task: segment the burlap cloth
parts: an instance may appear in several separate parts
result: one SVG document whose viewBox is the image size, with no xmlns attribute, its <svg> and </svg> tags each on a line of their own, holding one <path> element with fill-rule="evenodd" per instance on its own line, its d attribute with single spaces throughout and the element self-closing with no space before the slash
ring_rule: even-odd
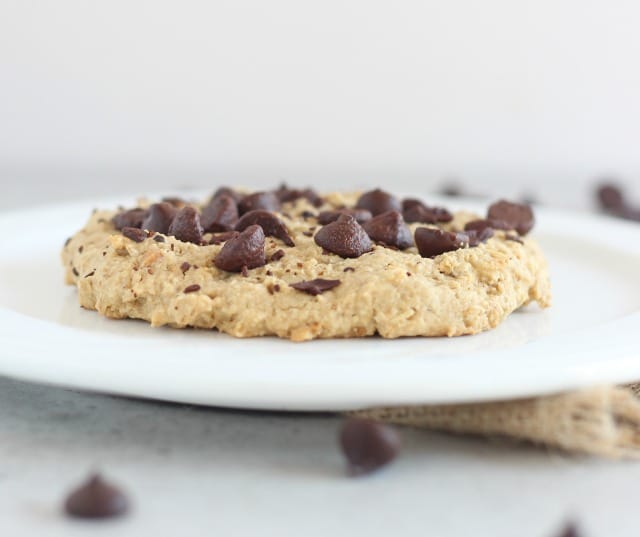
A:
<svg viewBox="0 0 640 537">
<path fill-rule="evenodd" d="M 351 412 L 348 414 L 396 424 L 462 434 L 489 436 L 502 436 L 569 451 L 615 458 L 640 458 L 640 383 L 626 386 L 603 387 L 544 397 L 491 403 L 377 408 Z"/>
</svg>

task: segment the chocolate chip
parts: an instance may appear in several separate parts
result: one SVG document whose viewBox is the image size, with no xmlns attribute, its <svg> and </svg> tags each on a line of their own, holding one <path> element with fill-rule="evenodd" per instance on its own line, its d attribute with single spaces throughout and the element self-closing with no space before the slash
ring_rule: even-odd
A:
<svg viewBox="0 0 640 537">
<path fill-rule="evenodd" d="M 212 200 L 220 196 L 224 195 L 229 196 L 238 204 L 243 197 L 243 195 L 228 187 L 221 187 L 216 190 L 212 197 Z"/>
<path fill-rule="evenodd" d="M 279 200 L 275 193 L 271 192 L 258 192 L 244 197 L 238 204 L 238 209 L 240 214 L 243 215 L 247 212 L 260 209 L 275 212 L 280 210 L 281 205 Z"/>
<path fill-rule="evenodd" d="M 409 198 L 402 201 L 403 217 L 406 222 L 415 222 L 432 224 L 449 222 L 453 220 L 453 215 L 446 208 L 438 207 L 429 207 L 425 205 L 419 200 Z"/>
<path fill-rule="evenodd" d="M 606 183 L 601 185 L 597 190 L 597 196 L 601 207 L 606 210 L 614 211 L 623 208 L 626 204 L 624 194 L 621 188 L 614 184 L 610 183 Z"/>
<path fill-rule="evenodd" d="M 202 210 L 201 219 L 201 223 L 205 232 L 224 232 L 233 230 L 238 220 L 238 210 L 236 202 L 230 195 L 222 194 L 212 199 Z"/>
<path fill-rule="evenodd" d="M 280 249 L 275 252 L 272 255 L 270 259 L 270 262 L 275 262 L 281 259 L 285 256 L 285 254 L 284 250 Z"/>
<path fill-rule="evenodd" d="M 410 230 L 406 225 L 400 212 L 396 211 L 388 211 L 377 216 L 363 224 L 363 228 L 372 240 L 381 243 L 385 245 L 394 247 L 402 250 L 413 246 L 413 241 Z"/>
<path fill-rule="evenodd" d="M 289 285 L 297 290 L 298 290 L 309 294 L 315 296 L 334 288 L 341 284 L 340 280 L 313 279 L 313 280 L 297 282 Z"/>
<path fill-rule="evenodd" d="M 301 190 L 297 189 L 291 189 L 286 186 L 286 184 L 282 184 L 275 192 L 276 195 L 282 203 L 294 201 L 301 198 L 304 198 L 315 207 L 319 207 L 323 205 L 324 201 L 315 191 L 309 188 Z"/>
<path fill-rule="evenodd" d="M 162 202 L 167 203 L 178 209 L 183 207 L 188 204 L 187 203 L 186 201 L 181 198 L 177 197 L 164 197 L 163 199 L 162 197 Z"/>
<path fill-rule="evenodd" d="M 351 418 L 344 423 L 340 435 L 340 444 L 348 463 L 349 474 L 356 476 L 369 473 L 391 462 L 397 455 L 400 449 L 400 438 L 395 429 L 388 425 L 368 420 L 356 418 Z"/>
<path fill-rule="evenodd" d="M 366 222 L 372 218 L 371 212 L 365 209 L 349 209 L 345 208 L 331 211 L 322 211 L 318 216 L 318 223 L 322 225 L 326 225 L 337 220 L 342 215 L 346 214 L 354 217 L 359 224 Z"/>
<path fill-rule="evenodd" d="M 393 210 L 400 211 L 401 207 L 399 200 L 390 194 L 379 189 L 376 189 L 365 193 L 360 196 L 356 203 L 356 208 L 365 209 L 369 211 L 374 216 Z"/>
<path fill-rule="evenodd" d="M 180 268 L 183 274 L 184 274 L 191 268 L 191 264 L 190 263 L 185 261 L 181 264 Z"/>
<path fill-rule="evenodd" d="M 317 244 L 325 250 L 338 255 L 344 258 L 356 258 L 371 250 L 373 246 L 372 243 L 364 229 L 357 223 L 354 217 L 347 215 L 342 215 L 335 221 L 321 228 L 315 235 L 314 240 Z"/>
<path fill-rule="evenodd" d="M 559 537 L 580 537 L 580 535 L 577 528 L 574 524 L 568 524 L 562 531 L 558 536 Z"/>
<path fill-rule="evenodd" d="M 196 244 L 200 244 L 203 239 L 203 230 L 198 212 L 193 206 L 186 206 L 178 211 L 167 233 L 173 236 L 177 239 L 184 242 L 190 242 Z"/>
<path fill-rule="evenodd" d="M 193 284 L 188 286 L 184 289 L 184 293 L 186 294 L 199 291 L 201 288 L 201 286 L 197 284 Z"/>
<path fill-rule="evenodd" d="M 101 475 L 92 475 L 88 481 L 75 490 L 67 497 L 64 507 L 66 514 L 72 517 L 89 519 L 106 518 L 121 516 L 126 513 L 129 507 L 129 503 L 127 498 L 122 491 L 102 479 Z"/>
<path fill-rule="evenodd" d="M 288 233 L 288 231 L 283 221 L 273 214 L 265 210 L 254 210 L 244 214 L 237 223 L 235 227 L 236 231 L 242 231 L 252 225 L 259 225 L 263 230 L 265 235 L 277 238 L 281 240 L 288 246 L 293 247 L 294 243 Z"/>
<path fill-rule="evenodd" d="M 148 213 L 147 209 L 138 208 L 133 209 L 118 213 L 113 217 L 112 222 L 114 226 L 117 230 L 121 230 L 126 227 L 136 228 L 140 228 Z"/>
<path fill-rule="evenodd" d="M 215 259 L 214 263 L 217 268 L 230 272 L 241 272 L 244 267 L 251 269 L 262 266 L 266 264 L 265 254 L 264 250 L 265 246 L 265 236 L 261 227 L 257 225 L 252 225 L 246 229 L 236 237 L 229 239 L 222 248 Z"/>
<path fill-rule="evenodd" d="M 415 232 L 415 242 L 419 252 L 422 257 L 428 257 L 432 258 L 446 252 L 452 251 L 469 246 L 469 239 L 467 235 L 463 233 L 450 232 L 438 229 L 424 228 L 418 228 Z"/>
<path fill-rule="evenodd" d="M 138 228 L 126 227 L 121 230 L 121 231 L 124 236 L 135 242 L 139 243 L 144 241 L 148 237 L 146 233 L 142 230 Z"/>
<path fill-rule="evenodd" d="M 141 225 L 142 229 L 153 231 L 164 234 L 168 232 L 170 226 L 177 212 L 174 206 L 167 202 L 156 204 L 154 204 L 149 207 L 148 215 L 142 223 Z"/>
<path fill-rule="evenodd" d="M 491 222 L 485 219 L 471 221 L 466 224 L 464 229 L 469 238 L 469 246 L 472 247 L 478 246 L 480 243 L 484 243 L 494 235 L 494 231 Z"/>
<path fill-rule="evenodd" d="M 164 243 L 165 241 L 165 237 L 161 235 L 158 235 L 154 236 L 153 240 L 159 243 Z"/>
<path fill-rule="evenodd" d="M 230 239 L 238 236 L 240 232 L 234 231 L 225 232 L 214 234 L 211 237 L 209 244 L 214 245 L 218 245 L 223 243 Z"/>
<path fill-rule="evenodd" d="M 457 197 L 462 195 L 463 191 L 459 184 L 453 182 L 447 183 L 440 188 L 440 193 L 445 196 L 452 197 Z"/>
<path fill-rule="evenodd" d="M 487 218 L 494 224 L 494 227 L 498 227 L 501 222 L 505 223 L 509 229 L 515 229 L 520 235 L 526 235 L 534 226 L 535 221 L 533 212 L 530 206 L 522 204 L 514 203 L 504 200 L 500 200 L 489 207 Z"/>
<path fill-rule="evenodd" d="M 614 215 L 620 218 L 626 219 L 627 220 L 636 221 L 640 222 L 640 209 L 636 209 L 631 207 L 624 207 L 613 212 Z"/>
</svg>

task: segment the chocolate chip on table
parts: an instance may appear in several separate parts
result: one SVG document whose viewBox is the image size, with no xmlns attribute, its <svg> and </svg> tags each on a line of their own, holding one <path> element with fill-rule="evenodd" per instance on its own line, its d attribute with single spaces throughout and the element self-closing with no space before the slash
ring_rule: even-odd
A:
<svg viewBox="0 0 640 537">
<path fill-rule="evenodd" d="M 263 230 L 265 235 L 277 238 L 281 240 L 288 246 L 292 247 L 295 245 L 289 234 L 287 229 L 283 221 L 271 212 L 264 210 L 255 210 L 246 213 L 239 219 L 235 227 L 236 231 L 242 231 L 252 225 L 259 225 Z"/>
<path fill-rule="evenodd" d="M 270 259 L 270 262 L 274 262 L 279 260 L 283 258 L 285 255 L 285 254 L 284 250 L 280 249 L 275 252 L 272 255 Z"/>
<path fill-rule="evenodd" d="M 121 230 L 123 235 L 133 241 L 138 243 L 142 242 L 148 238 L 147 234 L 144 230 L 137 228 L 130 227 L 126 227 Z"/>
<path fill-rule="evenodd" d="M 400 211 L 401 207 L 400 201 L 392 195 L 380 189 L 375 189 L 361 195 L 357 201 L 355 207 L 361 209 L 366 209 L 374 216 L 393 210 Z"/>
<path fill-rule="evenodd" d="M 401 250 L 411 247 L 413 243 L 411 232 L 399 211 L 389 211 L 379 215 L 364 223 L 362 227 L 373 241 L 397 248 Z"/>
<path fill-rule="evenodd" d="M 231 231 L 238 220 L 238 207 L 234 199 L 226 194 L 215 197 L 206 205 L 202 209 L 200 216 L 200 222 L 205 232 L 212 232 Z"/>
<path fill-rule="evenodd" d="M 415 232 L 415 242 L 421 256 L 432 258 L 441 254 L 469 246 L 469 238 L 466 234 L 446 231 L 438 229 L 426 228 L 418 228 Z"/>
<path fill-rule="evenodd" d="M 230 239 L 238 236 L 239 232 L 235 231 L 230 231 L 212 234 L 209 244 L 214 245 L 218 245 L 223 243 Z"/>
<path fill-rule="evenodd" d="M 491 222 L 485 219 L 480 219 L 471 221 L 466 224 L 464 229 L 469 238 L 469 246 L 474 247 L 485 242 L 489 239 L 494 236 L 494 231 Z"/>
<path fill-rule="evenodd" d="M 344 258 L 356 258 L 373 249 L 373 245 L 365 230 L 357 223 L 354 217 L 347 215 L 341 215 L 337 220 L 321 228 L 314 236 L 314 241 L 325 250 L 338 255 Z"/>
<path fill-rule="evenodd" d="M 402 211 L 403 217 L 406 222 L 415 223 L 413 222 L 432 224 L 449 222 L 453 220 L 453 214 L 445 208 L 439 207 L 428 207 L 419 200 L 410 198 L 402 201 Z"/>
<path fill-rule="evenodd" d="M 626 207 L 625 197 L 621 188 L 612 183 L 605 183 L 598 187 L 597 192 L 597 197 L 602 208 L 611 211 L 616 211 Z"/>
<path fill-rule="evenodd" d="M 280 201 L 274 192 L 257 192 L 246 196 L 238 203 L 238 208 L 240 215 L 244 215 L 247 212 L 260 209 L 275 212 L 279 211 L 281 207 Z"/>
<path fill-rule="evenodd" d="M 186 294 L 196 292 L 200 290 L 201 288 L 201 286 L 197 284 L 193 284 L 186 287 L 183 292 Z"/>
<path fill-rule="evenodd" d="M 534 227 L 535 219 L 532 209 L 528 205 L 515 203 L 504 200 L 500 200 L 491 205 L 488 210 L 487 219 L 491 221 L 494 227 L 501 229 L 505 228 L 501 226 L 507 225 L 507 229 L 514 229 L 521 235 L 526 235 Z"/>
<path fill-rule="evenodd" d="M 224 186 L 217 189 L 211 198 L 212 200 L 218 197 L 223 195 L 230 196 L 237 204 L 243 197 L 243 195 L 237 192 L 229 187 L 224 187 Z"/>
<path fill-rule="evenodd" d="M 121 230 L 126 227 L 136 228 L 140 228 L 148 213 L 147 209 L 135 208 L 130 210 L 124 211 L 117 214 L 113 217 L 112 222 L 114 226 L 117 230 Z"/>
<path fill-rule="evenodd" d="M 178 211 L 167 233 L 173 236 L 177 239 L 184 242 L 190 242 L 196 244 L 200 244 L 203 239 L 203 229 L 200 220 L 199 212 L 192 206 L 186 206 Z"/>
<path fill-rule="evenodd" d="M 289 285 L 297 290 L 316 296 L 324 292 L 332 289 L 341 284 L 340 280 L 315 279 L 313 280 L 297 282 Z"/>
<path fill-rule="evenodd" d="M 391 426 L 373 421 L 357 418 L 350 418 L 345 421 L 340 432 L 340 445 L 347 460 L 349 473 L 354 476 L 367 474 L 391 462 L 398 455 L 400 448 L 400 438 L 396 430 Z"/>
<path fill-rule="evenodd" d="M 117 517 L 125 514 L 129 508 L 129 502 L 125 494 L 119 489 L 104 480 L 101 476 L 96 474 L 90 477 L 88 481 L 72 492 L 67 498 L 64 505 L 64 509 L 67 515 L 74 518 L 95 519 Z"/>
<path fill-rule="evenodd" d="M 265 236 L 261 227 L 257 225 L 252 225 L 244 230 L 236 237 L 229 239 L 224 245 L 216 257 L 214 263 L 217 268 L 230 272 L 242 272 L 244 267 L 251 269 L 262 266 L 266 264 L 265 251 Z"/>
<path fill-rule="evenodd" d="M 154 204 L 149 207 L 148 215 L 142 223 L 140 228 L 150 231 L 154 231 L 158 233 L 165 234 L 167 233 L 177 211 L 173 205 L 167 202 L 161 202 L 163 203 Z"/>
<path fill-rule="evenodd" d="M 322 225 L 326 225 L 337 220 L 342 215 L 346 214 L 354 217 L 359 224 L 366 222 L 372 218 L 371 212 L 365 209 L 354 209 L 345 208 L 337 210 L 323 211 L 318 214 L 318 223 Z"/>
</svg>

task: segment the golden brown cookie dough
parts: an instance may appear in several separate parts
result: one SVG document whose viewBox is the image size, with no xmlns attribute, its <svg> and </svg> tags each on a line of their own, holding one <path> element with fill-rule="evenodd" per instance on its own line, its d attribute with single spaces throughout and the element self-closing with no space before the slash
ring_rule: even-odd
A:
<svg viewBox="0 0 640 537">
<path fill-rule="evenodd" d="M 62 253 L 67 283 L 77 287 L 80 305 L 114 319 L 132 318 L 148 320 L 153 326 L 213 328 L 237 337 L 274 335 L 296 341 L 324 338 L 360 337 L 378 334 L 386 338 L 406 336 L 454 336 L 477 333 L 495 327 L 513 311 L 533 301 L 546 308 L 550 303 L 550 286 L 546 262 L 537 243 L 526 235 L 519 241 L 505 239 L 507 231 L 497 231 L 486 243 L 445 253 L 432 259 L 420 257 L 415 245 L 402 251 L 376 244 L 371 251 L 353 260 L 326 252 L 314 242 L 313 236 L 321 227 L 311 214 L 355 205 L 358 195 L 334 193 L 324 197 L 324 204 L 320 207 L 303 198 L 283 203 L 279 214 L 296 246 L 290 248 L 280 239 L 266 236 L 266 265 L 239 273 L 224 272 L 214 266 L 214 260 L 224 244 L 199 245 L 180 241 L 171 236 L 157 235 L 136 242 L 116 230 L 112 222 L 116 211 L 98 211 L 91 216 L 87 225 L 68 241 Z M 293 288 L 290 284 L 317 279 L 340 280 L 340 284 L 316 295 Z M 457 212 L 452 222 L 438 226 L 443 229 L 463 231 L 465 224 L 479 216 Z M 416 223 L 409 224 L 412 234 L 418 227 L 437 227 Z"/>
</svg>

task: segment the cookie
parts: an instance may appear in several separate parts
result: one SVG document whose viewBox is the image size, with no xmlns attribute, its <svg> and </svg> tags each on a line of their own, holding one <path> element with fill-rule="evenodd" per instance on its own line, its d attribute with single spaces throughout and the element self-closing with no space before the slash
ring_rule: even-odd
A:
<svg viewBox="0 0 640 537">
<path fill-rule="evenodd" d="M 320 196 L 313 191 L 281 187 L 275 191 L 252 193 L 223 188 L 201 205 L 173 199 L 157 203 L 142 202 L 130 210 L 94 212 L 85 227 L 68 240 L 62 252 L 66 282 L 77 287 L 80 305 L 114 319 L 144 319 L 154 326 L 191 327 L 217 330 L 240 338 L 272 335 L 297 341 L 323 338 L 429 336 L 453 336 L 474 334 L 496 327 L 513 311 L 535 300 L 542 308 L 550 305 L 550 286 L 546 262 L 538 244 L 528 234 L 534 222 L 530 209 L 502 200 L 491 207 L 486 216 L 454 212 L 413 199 L 401 200 L 379 189 L 361 194 L 335 193 Z"/>
</svg>

